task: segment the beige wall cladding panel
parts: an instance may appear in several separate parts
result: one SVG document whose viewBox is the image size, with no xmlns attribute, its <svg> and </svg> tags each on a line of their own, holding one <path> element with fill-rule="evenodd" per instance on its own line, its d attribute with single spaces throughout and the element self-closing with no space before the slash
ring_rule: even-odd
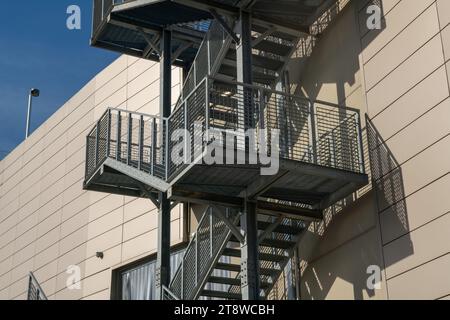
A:
<svg viewBox="0 0 450 320">
<path fill-rule="evenodd" d="M 35 239 L 36 235 L 36 229 L 32 229 L 32 230 L 16 236 L 15 245 L 15 251 L 16 253 L 20 251 L 22 249 L 32 244 L 34 245 L 33 240 Z"/>
<path fill-rule="evenodd" d="M 447 275 L 450 268 L 450 254 L 445 255 L 408 272 L 398 276 L 388 281 L 389 297 L 391 299 L 405 299 L 409 300 L 422 299 L 436 299 L 448 295 L 450 291 L 450 277 L 443 275 Z"/>
<path fill-rule="evenodd" d="M 386 45 L 390 41 L 396 36 L 424 11 L 429 6 L 433 3 L 434 0 L 423 0 L 419 1 L 411 0 L 405 0 L 407 1 L 402 1 L 391 10 L 385 17 L 385 28 L 382 30 L 374 30 L 366 34 L 361 40 L 363 47 L 363 59 L 364 63 L 370 59 Z"/>
<path fill-rule="evenodd" d="M 52 143 L 52 147 L 45 151 L 47 153 L 52 155 L 42 164 L 41 170 L 43 178 L 53 179 L 53 182 L 55 179 L 51 176 L 53 176 L 53 172 L 59 167 L 63 166 L 63 164 L 66 158 L 66 151 L 63 144 L 61 142 L 61 147 L 56 149 L 57 148 L 53 148 L 54 145 Z M 61 137 L 61 141 L 66 142 L 65 137 Z"/>
<path fill-rule="evenodd" d="M 10 278 L 11 274 L 9 273 L 5 273 L 7 274 L 0 274 L 0 292 L 1 292 L 5 291 L 5 287 L 7 289 L 10 282 Z M 0 293 L 0 300 L 4 300 L 8 298 L 6 297 L 2 297 Z"/>
<path fill-rule="evenodd" d="M 65 254 L 76 248 L 81 246 L 84 245 L 87 240 L 88 232 L 88 227 L 86 226 L 63 238 L 60 241 L 60 254 Z"/>
<path fill-rule="evenodd" d="M 123 208 L 119 208 L 107 214 L 96 220 L 90 222 L 88 229 L 88 238 L 89 240 L 115 228 L 123 223 Z"/>
<path fill-rule="evenodd" d="M 87 244 L 86 255 L 88 257 L 94 256 L 98 252 L 102 252 L 113 247 L 118 245 L 122 243 L 122 226 L 119 226 L 110 231 L 107 232 L 91 240 L 89 240 Z"/>
<path fill-rule="evenodd" d="M 450 58 L 450 25 L 448 25 L 441 33 L 442 40 L 444 49 L 445 59 L 447 62 Z"/>
<path fill-rule="evenodd" d="M 105 106 L 103 105 L 104 101 L 117 92 L 126 87 L 127 81 L 127 76 L 126 71 L 123 71 L 114 78 L 109 81 L 106 85 L 102 87 L 97 89 L 95 93 L 95 107 L 96 105 L 95 111 L 94 118 L 97 119 L 103 114 Z M 125 97 L 124 101 L 127 98 Z M 99 108 L 96 107 L 99 106 Z"/>
<path fill-rule="evenodd" d="M 60 231 L 60 235 L 62 238 L 68 235 L 85 226 L 89 223 L 89 209 L 85 209 L 67 220 L 62 222 Z"/>
<path fill-rule="evenodd" d="M 159 69 L 159 65 L 149 66 L 145 69 L 141 69 L 139 74 L 131 78 L 129 73 L 129 82 L 127 86 L 127 90 L 128 98 L 130 98 L 136 95 L 140 92 L 146 87 L 150 84 L 155 83 L 159 83 L 160 70 Z M 130 72 L 134 74 L 134 71 Z"/>
<path fill-rule="evenodd" d="M 359 0 L 361 1 L 357 1 L 357 11 L 358 9 L 360 19 L 359 20 L 364 22 L 364 25 L 366 25 L 365 20 L 366 22 L 366 18 L 361 15 L 366 15 L 367 7 L 374 4 L 379 4 L 380 2 L 383 8 L 383 14 L 385 15 L 389 13 L 401 0 Z"/>
<path fill-rule="evenodd" d="M 86 154 L 85 145 L 85 141 L 83 145 L 84 146 L 79 149 L 77 149 L 67 150 L 67 158 L 65 162 L 66 172 L 68 172 L 75 168 L 81 164 L 85 165 L 85 158 Z"/>
<path fill-rule="evenodd" d="M 154 205 L 149 199 L 141 198 L 137 198 L 125 204 L 124 209 L 124 222 L 127 222 L 144 214 L 147 213 L 151 212 L 157 215 L 157 209 Z"/>
<path fill-rule="evenodd" d="M 20 300 L 24 297 L 26 296 L 26 294 L 28 286 L 28 278 L 24 277 L 12 284 L 9 288 L 9 299 Z"/>
<path fill-rule="evenodd" d="M 12 281 L 13 283 L 17 281 L 22 279 L 27 278 L 28 274 L 29 274 L 30 270 L 33 270 L 33 261 L 34 260 L 30 259 L 16 266 L 14 266 L 11 272 L 12 277 Z M 16 295 L 20 293 L 23 293 L 19 291 Z"/>
<path fill-rule="evenodd" d="M 450 60 L 446 65 L 447 72 L 447 76 L 449 88 L 450 88 Z"/>
<path fill-rule="evenodd" d="M 138 237 L 123 243 L 122 256 L 122 261 L 125 262 L 135 258 L 142 255 L 156 252 L 157 231 L 155 230 L 142 235 Z"/>
<path fill-rule="evenodd" d="M 89 206 L 89 201 L 90 195 L 87 191 L 79 196 L 74 198 L 73 200 L 65 205 L 62 210 L 62 221 L 69 219 L 78 213 L 88 208 Z"/>
<path fill-rule="evenodd" d="M 380 112 L 399 98 L 409 90 L 416 84 L 439 67 L 444 62 L 443 58 L 442 47 L 440 36 L 436 36 L 407 60 L 376 86 L 367 94 L 370 116 L 373 116 Z"/>
<path fill-rule="evenodd" d="M 121 261 L 121 247 L 120 245 L 105 251 L 102 251 L 104 255 L 104 259 L 100 259 L 95 256 L 89 256 L 85 264 L 86 266 L 85 272 L 85 276 L 88 277 L 111 267 L 111 266 L 119 264 Z M 101 289 L 103 288 L 98 288 Z"/>
<path fill-rule="evenodd" d="M 175 245 L 180 243 L 183 239 L 183 235 L 181 231 L 182 229 L 182 221 L 180 220 L 176 220 L 171 223 L 171 245 Z"/>
<path fill-rule="evenodd" d="M 127 102 L 128 110 L 131 111 L 136 111 L 138 110 L 141 112 L 146 113 L 142 111 L 144 110 L 139 110 L 141 108 L 148 103 L 149 103 L 149 101 L 157 99 L 159 96 L 159 82 L 154 82 L 150 84 L 148 84 L 140 91 L 134 95 L 130 97 L 129 98 Z"/>
<path fill-rule="evenodd" d="M 147 70 L 151 69 L 152 71 L 153 69 L 152 74 L 158 74 L 159 77 L 159 72 L 160 68 L 158 63 L 149 60 L 141 59 L 137 59 L 137 60 L 129 62 L 129 66 L 127 70 L 128 74 L 128 80 L 131 82 L 142 74 Z M 147 83 L 150 79 L 144 79 Z"/>
<path fill-rule="evenodd" d="M 51 230 L 47 233 L 36 239 L 36 251 L 37 253 L 41 252 L 47 248 L 48 248 L 59 241 L 60 237 L 59 236 L 59 227 L 56 228 Z"/>
<path fill-rule="evenodd" d="M 82 284 L 83 293 L 83 297 L 88 296 L 97 292 L 101 291 L 110 287 L 111 277 L 111 271 L 112 270 L 108 269 L 83 279 Z"/>
<path fill-rule="evenodd" d="M 380 214 L 380 221 L 383 238 L 383 243 L 387 243 L 433 220 L 445 213 L 450 211 L 450 197 L 448 197 L 448 190 L 450 190 L 450 173 L 444 177 L 431 184 L 425 188 L 410 196 L 396 205 L 392 206 Z"/>
<path fill-rule="evenodd" d="M 10 274 L 10 270 L 12 269 L 13 265 L 13 256 L 10 256 L 0 261 L 0 275 L 5 276 L 3 275 Z"/>
<path fill-rule="evenodd" d="M 64 184 L 64 180 L 62 179 L 57 181 L 53 184 L 44 189 L 46 192 L 40 194 L 39 199 L 41 207 L 42 206 L 46 204 L 57 197 L 57 196 L 62 195 L 63 197 Z"/>
<path fill-rule="evenodd" d="M 13 229 L 15 230 L 15 227 L 18 222 L 19 222 L 17 214 L 11 212 L 11 214 L 3 220 L 0 224 L 1 231 L 0 236 L 4 234 L 10 230 Z"/>
<path fill-rule="evenodd" d="M 82 163 L 81 164 L 69 171 L 66 170 L 66 174 L 64 177 L 64 182 L 65 188 L 69 188 L 71 186 L 75 183 L 79 182 L 80 178 L 84 178 L 85 172 L 85 165 L 86 164 Z"/>
<path fill-rule="evenodd" d="M 448 231 L 450 228 L 450 213 L 442 217 L 433 221 L 428 224 L 423 226 L 407 235 L 385 246 L 384 250 L 384 254 L 386 265 L 386 272 L 388 279 L 412 269 L 418 266 L 450 252 L 450 234 Z M 414 254 L 410 255 L 399 260 L 397 256 L 401 256 L 403 252 L 411 250 L 412 247 Z"/>
<path fill-rule="evenodd" d="M 418 153 L 450 133 L 450 98 L 449 98 L 427 113 L 387 141 L 385 145 L 392 153 L 398 163 L 402 164 L 403 163 Z"/>
<path fill-rule="evenodd" d="M 19 223 L 23 221 L 23 220 L 27 218 L 40 208 L 40 203 L 39 196 L 35 198 L 30 199 L 24 200 L 26 199 L 21 200 L 25 203 L 21 203 L 22 206 L 19 209 L 15 214 L 19 217 L 18 218 Z M 28 202 L 24 202 L 28 200 Z"/>
<path fill-rule="evenodd" d="M 67 286 L 68 277 L 71 275 L 67 273 L 65 269 L 63 272 L 58 273 L 57 277 L 56 288 L 56 295 L 55 295 L 57 300 L 77 300 L 81 299 L 83 295 L 83 291 L 82 287 L 83 283 L 82 281 L 78 283 L 81 286 L 80 289 L 75 289 L 69 290 Z M 78 266 L 81 268 L 81 277 L 83 277 L 84 273 L 84 263 L 83 263 Z"/>
<path fill-rule="evenodd" d="M 38 217 L 36 214 L 32 214 L 30 215 L 17 224 L 16 229 L 16 234 L 18 237 L 22 235 L 28 231 L 32 230 L 35 226 L 37 226 L 38 221 Z M 33 231 L 36 233 L 37 231 L 37 229 Z"/>
<path fill-rule="evenodd" d="M 448 173 L 450 169 L 450 136 L 448 136 L 422 152 L 401 166 L 401 170 L 397 169 L 386 175 L 382 179 L 377 181 L 378 188 L 382 188 L 382 192 L 378 196 L 378 200 L 380 211 L 384 210 L 392 205 L 393 200 L 398 201 L 424 187 L 428 184 Z M 392 185 L 394 181 L 399 185 Z"/>
<path fill-rule="evenodd" d="M 89 208 L 90 214 L 90 221 L 98 220 L 107 214 L 120 209 L 123 213 L 123 197 L 115 195 L 102 194 L 108 196 L 102 199 L 97 202 L 92 204 Z"/>
<path fill-rule="evenodd" d="M 79 266 L 83 266 L 83 272 L 84 270 L 84 263 L 86 259 L 86 249 L 87 247 L 84 243 L 83 245 L 76 247 L 69 251 L 65 253 L 63 253 L 60 249 L 60 256 L 58 260 L 58 273 L 65 273 L 70 266 L 75 265 Z M 82 277 L 83 275 L 85 273 L 82 273 Z M 58 289 L 60 289 L 59 286 Z"/>
<path fill-rule="evenodd" d="M 57 259 L 59 255 L 59 245 L 60 244 L 56 243 L 55 244 L 46 249 L 42 248 L 38 248 L 37 250 L 42 250 L 41 252 L 37 253 L 34 257 L 34 270 L 40 270 L 40 269 L 48 264 L 56 262 L 57 264 Z M 53 275 L 57 274 L 56 273 L 56 269 L 54 274 Z"/>
<path fill-rule="evenodd" d="M 54 280 L 53 282 L 52 280 L 52 285 L 51 290 L 45 290 L 43 287 L 45 295 L 46 294 L 52 294 L 55 292 L 56 288 L 56 283 L 57 265 L 57 261 L 55 260 L 42 267 L 38 269 L 35 267 L 33 271 L 34 276 L 35 276 L 39 283 L 42 285 L 50 279 Z"/>
<path fill-rule="evenodd" d="M 368 62 L 364 66 L 366 78 L 365 76 L 367 90 L 371 88 L 400 64 L 435 35 L 439 32 L 439 25 L 437 17 L 437 11 L 435 6 L 431 6 L 413 22 L 400 34 L 387 45 L 383 49 L 380 53 L 375 56 Z"/>
<path fill-rule="evenodd" d="M 446 72 L 445 67 L 443 66 L 426 78 L 398 100 L 372 120 L 377 130 L 383 139 L 387 139 L 407 125 L 418 118 L 427 111 L 442 101 L 449 96 L 449 89 L 447 85 Z"/>
<path fill-rule="evenodd" d="M 86 297 L 83 297 L 82 300 L 88 300 L 99 301 L 110 300 L 111 297 L 110 290 L 109 288 L 99 292 L 95 293 Z"/>
<path fill-rule="evenodd" d="M 87 192 L 88 191 L 83 190 L 82 187 L 83 177 L 80 177 L 79 181 L 75 182 L 69 187 L 65 189 L 64 188 L 63 197 L 63 204 L 64 206 L 71 202 L 75 197 L 78 197 Z M 62 179 L 63 184 L 64 186 L 64 180 Z"/>
<path fill-rule="evenodd" d="M 108 85 L 108 84 L 112 81 L 110 80 L 115 78 L 125 70 L 126 70 L 128 63 L 126 55 L 122 55 L 98 74 L 95 78 L 95 87 L 97 91 L 103 87 Z"/>
<path fill-rule="evenodd" d="M 56 285 L 57 281 L 56 277 L 54 277 L 41 284 L 41 287 L 44 292 L 46 295 L 48 300 L 54 300 L 54 294 L 56 290 Z"/>
<path fill-rule="evenodd" d="M 96 87 L 96 82 L 97 82 L 95 78 L 93 78 L 79 91 L 69 100 L 69 105 L 70 103 L 71 107 L 72 108 L 66 109 L 66 116 L 67 116 L 72 112 L 77 109 L 78 109 L 81 104 L 94 94 Z"/>
<path fill-rule="evenodd" d="M 121 87 L 116 91 L 111 93 L 111 95 L 107 97 L 107 98 L 96 104 L 95 113 L 95 117 L 98 121 L 99 120 L 108 108 L 116 108 L 125 109 L 126 107 L 127 94 L 126 93 L 126 87 Z"/>
<path fill-rule="evenodd" d="M 158 224 L 158 216 L 155 210 L 154 212 L 147 213 L 136 218 L 124 224 L 123 231 L 123 241 L 126 241 L 157 228 Z"/>
<path fill-rule="evenodd" d="M 449 24 L 450 24 L 450 2 L 447 0 L 437 0 L 437 4 L 439 15 L 439 17 L 441 28 L 442 29 Z"/>
<path fill-rule="evenodd" d="M 0 255 L 0 261 L 1 261 L 7 257 L 11 256 L 14 252 L 14 251 L 15 229 L 11 229 L 3 234 L 0 238 L 1 242 Z"/>
<path fill-rule="evenodd" d="M 310 264 L 302 276 L 301 290 L 303 299 L 313 299 L 317 300 L 326 299 L 330 300 L 341 299 L 385 299 L 384 279 L 382 283 L 382 290 L 368 291 L 367 286 L 367 267 L 371 265 L 379 265 L 381 260 L 379 248 L 377 242 L 377 230 L 375 229 L 353 240 L 346 243 L 333 251 Z"/>
</svg>

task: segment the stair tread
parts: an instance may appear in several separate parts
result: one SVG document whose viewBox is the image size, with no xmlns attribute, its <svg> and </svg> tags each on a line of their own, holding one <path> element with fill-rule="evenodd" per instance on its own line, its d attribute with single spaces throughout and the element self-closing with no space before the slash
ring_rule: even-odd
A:
<svg viewBox="0 0 450 320">
<path fill-rule="evenodd" d="M 267 239 L 262 240 L 260 244 L 260 246 L 272 247 L 274 248 L 285 249 L 289 249 L 295 246 L 296 244 L 295 242 L 287 240 L 270 239 L 266 238 Z M 231 242 L 239 242 L 236 237 L 232 236 L 230 239 Z"/>
<path fill-rule="evenodd" d="M 272 41 L 267 40 L 263 40 L 254 46 L 255 49 L 285 57 L 286 56 L 291 52 L 292 48 L 291 46 L 287 46 L 282 44 L 276 43 Z"/>
<path fill-rule="evenodd" d="M 242 281 L 238 278 L 219 277 L 217 276 L 210 276 L 207 281 L 208 283 L 221 284 L 236 286 L 240 286 Z M 260 281 L 260 288 L 263 289 L 267 289 L 272 284 L 265 281 Z"/>
<path fill-rule="evenodd" d="M 273 71 L 277 71 L 284 66 L 284 62 L 279 60 L 261 56 L 253 53 L 252 58 L 252 62 L 253 66 L 268 69 Z M 236 52 L 231 50 L 230 50 L 226 57 L 228 61 L 228 63 L 233 62 L 233 66 L 237 65 L 236 64 Z"/>
<path fill-rule="evenodd" d="M 287 259 L 287 257 L 282 255 L 269 254 L 265 253 L 259 253 L 259 259 L 264 261 L 281 262 L 286 259 Z M 241 257 L 241 253 L 240 249 L 238 249 L 226 248 L 223 253 L 224 256 L 235 257 Z"/>
<path fill-rule="evenodd" d="M 222 291 L 208 290 L 203 290 L 200 295 L 204 297 L 222 298 L 229 299 L 240 300 L 242 299 L 242 295 L 241 294 L 226 292 Z"/>
<path fill-rule="evenodd" d="M 231 271 L 238 272 L 240 272 L 241 268 L 241 266 L 237 264 L 223 263 L 217 263 L 215 267 L 215 269 Z M 260 268 L 260 273 L 261 275 L 272 276 L 276 275 L 280 270 L 276 269 L 266 268 Z"/>
<path fill-rule="evenodd" d="M 271 35 L 275 37 L 280 38 L 284 40 L 290 41 L 294 41 L 298 38 L 294 36 L 280 31 L 274 31 Z M 267 27 L 262 26 L 254 24 L 252 26 L 252 31 L 255 31 L 262 34 L 263 33 L 267 30 Z"/>
<path fill-rule="evenodd" d="M 304 230 L 303 228 L 286 225 L 280 225 L 275 228 L 274 232 L 288 234 L 292 235 L 296 235 L 300 233 Z M 273 223 L 262 221 L 258 221 L 257 225 L 259 230 L 265 230 Z"/>
<path fill-rule="evenodd" d="M 269 84 L 276 80 L 278 78 L 274 75 L 266 74 L 260 72 L 256 70 L 253 70 L 252 74 L 255 81 L 259 80 L 261 81 L 268 82 L 268 85 Z M 219 73 L 228 76 L 232 77 L 236 77 L 237 73 L 237 69 L 232 66 L 224 64 L 220 67 Z"/>
</svg>

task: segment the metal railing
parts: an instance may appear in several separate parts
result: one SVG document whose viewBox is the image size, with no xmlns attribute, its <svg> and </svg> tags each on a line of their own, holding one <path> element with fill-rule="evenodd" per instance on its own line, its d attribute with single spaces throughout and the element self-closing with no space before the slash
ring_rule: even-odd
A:
<svg viewBox="0 0 450 320">
<path fill-rule="evenodd" d="M 263 151 L 270 155 L 274 152 L 279 152 L 279 158 L 303 162 L 359 173 L 365 173 L 364 164 L 359 110 L 319 101 L 310 101 L 302 97 L 291 95 L 261 87 L 226 81 L 205 77 L 180 104 L 170 117 L 162 119 L 158 117 L 115 109 L 108 109 L 87 137 L 87 149 L 86 178 L 90 177 L 107 157 L 112 158 L 171 183 L 189 166 L 202 161 L 207 147 L 211 141 L 211 136 L 217 137 L 218 131 L 222 136 L 233 131 L 238 133 L 250 129 L 256 129 L 251 132 L 254 143 L 250 151 L 246 145 L 246 152 L 252 151 L 256 153 Z M 245 136 L 237 134 L 235 148 L 242 150 L 245 145 Z M 183 161 L 174 161 L 181 139 L 185 144 L 183 154 L 179 154 Z M 272 145 L 279 146 L 279 150 L 272 150 Z M 259 141 L 262 135 L 266 141 Z M 273 139 L 279 137 L 278 141 Z"/>
<path fill-rule="evenodd" d="M 206 279 L 211 272 L 214 265 L 218 260 L 223 249 L 231 236 L 231 232 L 226 223 L 214 213 L 214 208 L 208 207 L 199 223 L 197 230 L 186 250 L 185 254 L 179 267 L 169 287 L 169 289 L 174 295 L 182 300 L 193 300 L 197 298 L 205 284 Z M 236 226 L 240 216 L 238 210 L 226 209 L 226 218 Z"/>
<path fill-rule="evenodd" d="M 47 298 L 39 283 L 32 272 L 30 272 L 29 275 L 29 282 L 28 287 L 27 300 L 47 300 Z"/>
<path fill-rule="evenodd" d="M 166 120 L 162 120 L 158 117 L 139 113 L 110 108 L 106 111 L 87 136 L 86 177 L 88 179 L 95 173 L 97 169 L 107 158 L 111 158 L 126 164 L 146 173 L 161 179 L 166 179 L 167 174 L 166 169 L 166 160 L 167 156 L 165 152 Z"/>
</svg>

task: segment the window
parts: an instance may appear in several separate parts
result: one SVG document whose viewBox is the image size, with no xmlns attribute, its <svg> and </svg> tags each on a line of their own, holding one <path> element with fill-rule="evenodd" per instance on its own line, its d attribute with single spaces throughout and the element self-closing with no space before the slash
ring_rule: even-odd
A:
<svg viewBox="0 0 450 320">
<path fill-rule="evenodd" d="M 155 280 L 156 266 L 156 256 L 152 256 L 147 262 L 142 262 L 132 267 L 122 269 L 115 272 L 116 281 L 115 295 L 118 300 L 154 300 L 156 292 Z M 170 264 L 171 262 L 171 280 L 176 272 L 184 255 L 185 249 L 178 250 L 171 254 Z"/>
</svg>

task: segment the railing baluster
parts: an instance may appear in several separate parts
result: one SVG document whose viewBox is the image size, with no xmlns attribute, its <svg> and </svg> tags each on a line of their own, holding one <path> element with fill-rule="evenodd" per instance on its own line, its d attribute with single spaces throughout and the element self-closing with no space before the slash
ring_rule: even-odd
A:
<svg viewBox="0 0 450 320">
<path fill-rule="evenodd" d="M 360 172 L 364 174 L 366 173 L 365 167 L 364 150 L 363 142 L 362 137 L 363 139 L 362 132 L 362 127 L 361 123 L 360 112 L 356 113 L 357 121 L 358 128 L 356 134 L 357 132 L 357 142 L 359 147 L 360 167 Z"/>
<path fill-rule="evenodd" d="M 131 147 L 132 139 L 132 118 L 131 114 L 128 114 L 128 131 L 127 136 L 128 134 L 127 141 L 127 146 L 128 144 L 127 151 L 127 164 L 130 165 L 131 163 L 132 145 Z"/>
<path fill-rule="evenodd" d="M 138 170 L 141 170 L 142 168 L 143 153 L 144 137 L 144 126 L 143 128 L 144 118 L 142 114 L 139 119 L 139 134 L 138 143 L 139 147 L 138 158 Z"/>
<path fill-rule="evenodd" d="M 121 116 L 121 111 L 119 111 L 117 115 L 117 130 L 116 135 L 117 133 L 116 142 L 116 159 L 117 161 L 121 161 L 121 121 L 122 121 Z"/>
<path fill-rule="evenodd" d="M 100 121 L 98 121 L 96 127 L 96 133 L 95 150 L 95 166 L 97 166 L 99 161 L 99 149 L 100 131 Z"/>
<path fill-rule="evenodd" d="M 111 146 L 111 109 L 108 109 L 107 116 L 107 128 L 106 147 L 106 156 L 107 158 L 110 157 Z"/>
<path fill-rule="evenodd" d="M 210 256 L 212 259 L 213 255 L 213 221 L 212 208 L 210 208 L 209 211 L 209 219 L 210 229 L 209 227 L 210 233 L 209 238 Z"/>
<path fill-rule="evenodd" d="M 319 160 L 317 145 L 318 140 L 316 126 L 316 119 L 314 103 L 313 104 L 310 100 L 309 103 L 309 114 L 310 130 L 311 130 L 310 134 L 310 138 L 312 149 L 313 162 L 314 164 L 318 164 Z"/>
<path fill-rule="evenodd" d="M 198 269 L 199 266 L 198 261 L 198 233 L 194 236 L 195 238 L 195 285 L 199 284 L 198 283 L 198 276 L 199 278 Z"/>
<path fill-rule="evenodd" d="M 152 138 L 151 147 L 151 175 L 154 175 L 154 170 L 156 159 L 156 151 L 155 153 L 157 142 L 157 129 L 156 118 L 152 118 L 151 125 L 151 134 Z"/>
<path fill-rule="evenodd" d="M 181 282 L 180 291 L 181 299 L 184 300 L 184 259 L 181 263 Z"/>
</svg>

